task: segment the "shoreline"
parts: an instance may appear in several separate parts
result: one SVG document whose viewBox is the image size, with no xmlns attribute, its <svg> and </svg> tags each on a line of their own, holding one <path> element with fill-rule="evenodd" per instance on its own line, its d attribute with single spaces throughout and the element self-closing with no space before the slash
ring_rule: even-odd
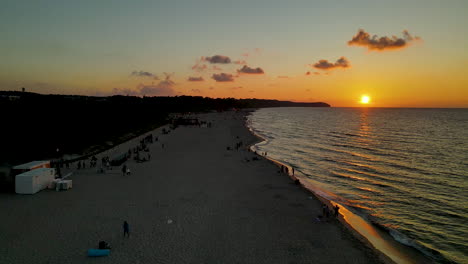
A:
<svg viewBox="0 0 468 264">
<path fill-rule="evenodd" d="M 427 263 L 436 264 L 435 260 L 431 259 L 416 249 L 398 242 L 387 232 L 382 231 L 348 208 L 340 203 L 327 199 L 323 194 L 328 193 L 327 190 L 318 189 L 313 183 L 307 181 L 307 177 L 301 172 L 295 171 L 295 175 L 291 175 L 292 167 L 285 162 L 257 153 L 257 145 L 263 143 L 268 144 L 268 140 L 255 132 L 248 121 L 248 117 L 253 111 L 246 113 L 244 125 L 259 141 L 248 146 L 249 150 L 261 157 L 271 162 L 280 168 L 284 166 L 288 168 L 288 172 L 282 172 L 294 181 L 299 179 L 300 186 L 311 194 L 322 203 L 326 204 L 328 208 L 333 208 L 334 204 L 340 206 L 340 215 L 337 219 L 344 228 L 349 232 L 358 240 L 371 250 L 376 253 L 379 258 L 383 263 L 388 264 L 394 263 L 401 264 L 408 264 Z"/>
</svg>

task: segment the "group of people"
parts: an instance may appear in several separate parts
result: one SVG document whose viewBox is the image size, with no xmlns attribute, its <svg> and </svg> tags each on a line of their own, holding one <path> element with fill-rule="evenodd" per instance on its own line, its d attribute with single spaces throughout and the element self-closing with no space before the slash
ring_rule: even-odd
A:
<svg viewBox="0 0 468 264">
<path fill-rule="evenodd" d="M 333 211 L 332 213 L 330 209 L 329 211 L 329 207 L 324 203 L 322 206 L 322 217 L 323 217 L 327 219 L 333 214 L 334 217 L 337 218 L 338 218 L 339 214 L 339 206 L 337 205 L 333 206 Z"/>
</svg>

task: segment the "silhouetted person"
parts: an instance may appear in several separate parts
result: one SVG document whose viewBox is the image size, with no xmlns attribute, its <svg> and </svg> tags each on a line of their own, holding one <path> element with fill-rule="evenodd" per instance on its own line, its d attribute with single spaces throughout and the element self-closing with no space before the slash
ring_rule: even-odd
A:
<svg viewBox="0 0 468 264">
<path fill-rule="evenodd" d="M 108 243 L 104 241 L 100 241 L 98 245 L 98 248 L 101 249 L 111 249 Z"/>
<path fill-rule="evenodd" d="M 124 221 L 123 225 L 124 237 L 126 236 L 129 237 L 129 225 L 127 221 Z"/>
<path fill-rule="evenodd" d="M 328 208 L 324 203 L 322 206 L 322 213 L 323 217 L 325 217 L 329 214 L 327 214 Z"/>
<path fill-rule="evenodd" d="M 337 205 L 335 205 L 334 210 L 335 217 L 338 217 L 339 213 L 339 206 Z"/>
<path fill-rule="evenodd" d="M 127 171 L 127 166 L 124 164 L 122 168 L 122 172 L 124 176 L 125 175 Z"/>
<path fill-rule="evenodd" d="M 292 167 L 292 174 L 294 177 L 295 172 L 294 167 Z"/>
</svg>

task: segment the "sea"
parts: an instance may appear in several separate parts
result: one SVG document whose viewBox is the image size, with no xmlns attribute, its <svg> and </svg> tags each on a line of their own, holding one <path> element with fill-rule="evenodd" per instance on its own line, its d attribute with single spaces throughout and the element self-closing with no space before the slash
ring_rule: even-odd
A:
<svg viewBox="0 0 468 264">
<path fill-rule="evenodd" d="M 310 191 L 324 190 L 319 193 L 322 197 L 338 204 L 387 233 L 397 242 L 413 248 L 438 263 L 468 263 L 468 109 L 365 108 L 314 108 L 262 108 L 248 115 L 247 124 L 252 131 L 265 140 L 253 147 L 259 153 L 266 152 L 268 157 L 294 168 L 301 178 L 317 188 Z"/>
</svg>

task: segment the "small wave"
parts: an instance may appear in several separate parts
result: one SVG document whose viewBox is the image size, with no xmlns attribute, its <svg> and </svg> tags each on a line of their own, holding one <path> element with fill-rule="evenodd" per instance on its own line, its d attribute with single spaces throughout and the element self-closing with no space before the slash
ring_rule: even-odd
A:
<svg viewBox="0 0 468 264">
<path fill-rule="evenodd" d="M 451 261 L 446 258 L 438 251 L 434 249 L 425 246 L 413 239 L 407 236 L 395 229 L 385 227 L 391 236 L 398 242 L 407 246 L 413 247 L 427 256 L 438 261 L 438 263 L 456 263 Z"/>
</svg>

